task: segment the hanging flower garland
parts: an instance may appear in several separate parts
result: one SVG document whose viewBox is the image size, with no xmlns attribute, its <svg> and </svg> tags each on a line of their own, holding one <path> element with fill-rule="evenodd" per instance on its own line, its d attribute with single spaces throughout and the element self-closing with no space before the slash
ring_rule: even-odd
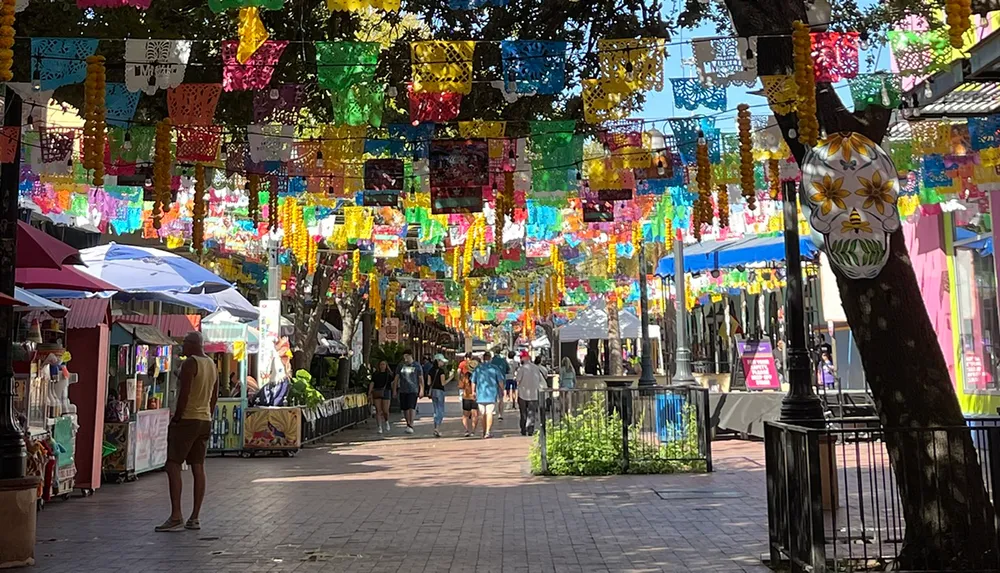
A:
<svg viewBox="0 0 1000 573">
<path fill-rule="evenodd" d="M 711 202 L 711 167 L 707 141 L 702 132 L 698 137 L 696 153 L 697 172 L 696 177 L 698 192 L 698 198 L 695 202 L 694 217 L 694 227 L 695 237 L 700 240 L 701 234 L 700 225 L 711 225 L 713 217 Z"/>
<path fill-rule="evenodd" d="M 776 200 L 780 197 L 781 192 L 780 171 L 780 167 L 779 160 L 774 158 L 768 160 L 767 166 L 768 172 L 769 192 L 771 199 Z"/>
<path fill-rule="evenodd" d="M 800 21 L 794 21 L 792 38 L 793 44 L 794 76 L 797 92 L 798 142 L 813 148 L 817 143 L 819 135 L 819 126 L 816 114 L 816 91 L 815 74 L 812 53 L 812 43 L 811 36 L 808 26 Z"/>
<path fill-rule="evenodd" d="M 204 237 L 204 220 L 206 212 L 205 198 L 206 184 L 205 186 L 206 171 L 203 164 L 199 163 L 195 167 L 195 181 L 192 214 L 192 246 L 195 253 L 199 255 L 202 253 Z"/>
<path fill-rule="evenodd" d="M 12 67 L 14 54 L 12 49 L 14 44 L 15 32 L 14 28 L 17 0 L 4 0 L 0 6 L 0 81 L 7 82 L 13 80 Z"/>
<path fill-rule="evenodd" d="M 673 232 L 673 223 L 672 219 L 668 217 L 664 221 L 664 243 L 665 249 L 669 251 L 673 248 L 673 243 L 674 239 Z"/>
<path fill-rule="evenodd" d="M 383 312 L 380 288 L 380 281 L 377 273 L 372 272 L 369 276 L 369 308 L 374 309 L 375 330 L 381 329 Z"/>
<path fill-rule="evenodd" d="M 84 111 L 83 115 L 85 119 L 83 131 L 82 153 L 83 165 L 85 169 L 93 171 L 92 185 L 96 187 L 104 186 L 104 153 L 106 142 L 106 79 L 105 60 L 104 56 L 91 55 L 86 58 L 87 71 L 84 83 L 85 94 Z"/>
<path fill-rule="evenodd" d="M 255 233 L 259 225 L 260 219 L 259 189 L 252 191 L 249 180 L 246 185 L 248 200 L 248 215 L 253 222 Z"/>
<path fill-rule="evenodd" d="M 617 238 L 611 235 L 608 245 L 607 274 L 613 277 L 617 271 Z"/>
<path fill-rule="evenodd" d="M 361 282 L 360 276 L 360 272 L 361 256 L 360 249 L 355 249 L 352 254 L 352 282 L 354 286 L 359 286 Z"/>
<path fill-rule="evenodd" d="M 171 122 L 168 117 L 157 123 L 154 146 L 153 171 L 153 189 L 152 226 L 158 231 L 161 227 L 162 213 L 169 211 L 171 179 L 171 159 L 170 155 L 171 133 Z"/>
<path fill-rule="evenodd" d="M 462 265 L 462 255 L 461 257 L 462 249 L 457 246 L 452 249 L 452 259 L 451 263 L 452 269 L 452 280 L 457 280 L 461 277 Z"/>
<path fill-rule="evenodd" d="M 309 274 L 314 274 L 316 271 L 318 263 L 318 246 L 317 242 L 313 240 L 308 240 L 307 259 L 307 270 Z"/>
<path fill-rule="evenodd" d="M 738 105 L 738 128 L 740 161 L 741 193 L 746 201 L 749 210 L 756 210 L 756 198 L 752 146 L 751 114 L 748 103 Z"/>
<path fill-rule="evenodd" d="M 963 36 L 971 27 L 971 0 L 947 0 L 945 5 L 950 43 L 953 48 L 961 49 L 964 43 Z"/>
<path fill-rule="evenodd" d="M 729 226 L 729 207 L 728 188 L 726 184 L 719 183 L 717 187 L 716 197 L 719 222 L 719 226 L 724 228 Z"/>
</svg>

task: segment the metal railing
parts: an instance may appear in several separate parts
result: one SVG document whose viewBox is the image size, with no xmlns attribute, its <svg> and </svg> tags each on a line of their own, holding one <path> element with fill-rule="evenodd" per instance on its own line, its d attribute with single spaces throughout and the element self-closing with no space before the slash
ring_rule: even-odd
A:
<svg viewBox="0 0 1000 573">
<path fill-rule="evenodd" d="M 592 389 L 544 390 L 540 395 L 539 438 L 532 459 L 532 468 L 536 473 L 559 475 L 601 475 L 621 473 L 669 473 L 681 471 L 712 471 L 708 390 L 700 387 L 656 387 L 645 388 L 619 387 Z"/>
<path fill-rule="evenodd" d="M 314 442 L 334 433 L 362 422 L 371 417 L 370 405 L 366 394 L 349 394 L 326 400 L 318 406 L 311 408 L 302 408 L 302 444 Z"/>
<path fill-rule="evenodd" d="M 826 428 L 812 428 L 777 422 L 765 423 L 765 437 L 770 565 L 785 564 L 791 572 L 825 572 L 884 570 L 890 564 L 898 571 L 912 570 L 948 572 L 1000 571 L 996 536 L 988 542 L 994 546 L 991 553 L 974 557 L 975 566 L 952 563 L 949 557 L 925 548 L 918 539 L 907 539 L 907 516 L 920 515 L 920 529 L 914 528 L 929 547 L 959 530 L 974 536 L 975 523 L 997 526 L 993 507 L 1000 493 L 1000 418 L 969 419 L 969 426 L 910 429 L 888 429 L 880 427 L 877 418 L 847 418 L 827 421 Z M 959 526 L 950 521 L 940 505 L 958 499 L 970 508 Z M 892 460 L 885 442 L 905 444 L 909 453 L 902 460 Z M 964 462 L 970 442 L 981 471 L 967 471 L 975 465 Z M 906 491 L 911 504 L 905 507 L 899 491 Z"/>
</svg>

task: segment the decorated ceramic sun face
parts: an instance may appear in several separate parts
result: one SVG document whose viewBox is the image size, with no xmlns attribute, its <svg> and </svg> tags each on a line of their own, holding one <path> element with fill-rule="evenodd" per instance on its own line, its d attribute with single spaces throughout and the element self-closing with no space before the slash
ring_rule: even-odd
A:
<svg viewBox="0 0 1000 573">
<path fill-rule="evenodd" d="M 901 227 L 896 204 L 899 187 L 895 168 L 889 156 L 871 140 L 859 133 L 843 132 L 833 134 L 820 141 L 816 147 L 806 153 L 802 166 L 802 196 L 812 207 L 810 222 L 814 229 L 823 235 L 827 253 L 832 263 L 848 277 L 854 279 L 870 279 L 878 275 L 888 260 L 890 235 Z"/>
</svg>

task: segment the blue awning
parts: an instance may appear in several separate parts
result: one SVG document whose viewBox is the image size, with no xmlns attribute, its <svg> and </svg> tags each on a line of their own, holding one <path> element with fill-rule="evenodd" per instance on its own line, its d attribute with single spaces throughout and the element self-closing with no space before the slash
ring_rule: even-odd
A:
<svg viewBox="0 0 1000 573">
<path fill-rule="evenodd" d="M 971 230 L 960 227 L 955 227 L 955 248 L 965 248 L 975 250 L 982 256 L 988 256 L 993 254 L 993 240 L 991 235 L 983 234 L 984 235 L 977 234 Z"/>
<path fill-rule="evenodd" d="M 704 241 L 684 248 L 685 272 L 701 272 L 733 267 L 740 265 L 781 261 L 785 259 L 783 234 L 765 237 L 757 236 L 725 241 Z M 674 276 L 674 262 L 671 254 L 658 261 L 656 272 L 657 276 Z M 800 251 L 803 259 L 812 259 L 818 250 L 809 236 L 800 237 Z"/>
</svg>

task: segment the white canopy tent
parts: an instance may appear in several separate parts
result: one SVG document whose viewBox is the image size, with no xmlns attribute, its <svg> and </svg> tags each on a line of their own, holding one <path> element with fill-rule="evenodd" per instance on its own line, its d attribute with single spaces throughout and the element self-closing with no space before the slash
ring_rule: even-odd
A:
<svg viewBox="0 0 1000 573">
<path fill-rule="evenodd" d="M 559 338 L 561 342 L 596 339 L 608 339 L 608 320 L 606 311 L 603 307 L 591 306 L 579 312 L 573 320 L 559 329 Z M 633 339 L 641 337 L 641 321 L 630 309 L 619 312 L 619 330 L 621 339 Z M 659 325 L 650 324 L 649 329 L 650 339 L 660 339 Z"/>
</svg>

